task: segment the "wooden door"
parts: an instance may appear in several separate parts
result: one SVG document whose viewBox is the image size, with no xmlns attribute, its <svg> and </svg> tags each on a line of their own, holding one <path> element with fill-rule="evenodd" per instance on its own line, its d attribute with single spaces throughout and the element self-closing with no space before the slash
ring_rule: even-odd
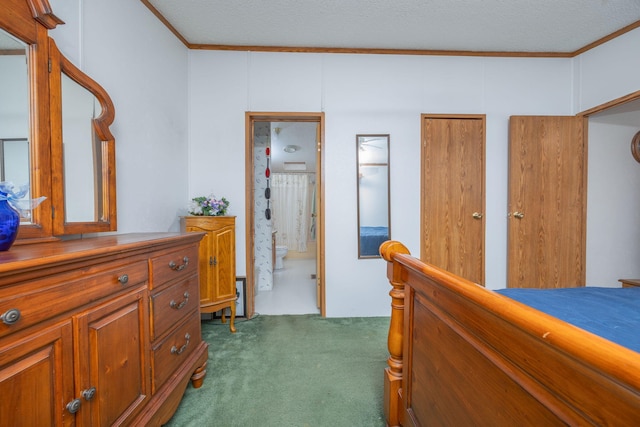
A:
<svg viewBox="0 0 640 427">
<path fill-rule="evenodd" d="M 140 289 L 78 315 L 76 321 L 78 343 L 76 352 L 79 374 L 76 379 L 76 394 L 83 402 L 78 414 L 82 420 L 78 425 L 95 426 L 103 426 L 124 423 L 138 411 L 150 396 L 150 375 L 148 359 L 149 350 L 147 343 L 147 314 L 148 300 L 144 291 Z"/>
<path fill-rule="evenodd" d="M 484 212 L 485 116 L 422 115 L 423 146 L 422 151 L 421 206 L 422 215 L 421 224 L 421 259 L 474 282 L 484 285 Z"/>
<path fill-rule="evenodd" d="M 322 242 L 319 238 L 323 220 L 320 216 L 322 199 L 321 201 L 322 189 L 319 178 L 322 167 L 322 152 L 321 147 L 322 133 L 321 122 L 316 123 L 316 167 L 315 182 L 316 182 L 314 198 L 314 209 L 312 213 L 312 220 L 315 224 L 314 229 L 316 246 L 315 265 L 316 295 L 316 305 L 324 317 L 324 304 L 323 302 L 324 296 L 322 284 L 320 267 L 324 264 L 322 258 L 324 255 L 324 251 L 321 247 Z"/>
<path fill-rule="evenodd" d="M 0 340 L 0 424 L 4 426 L 69 426 L 74 425 L 75 416 L 66 409 L 66 405 L 74 399 L 73 380 L 73 347 L 71 322 L 68 321 L 34 333 L 29 336 L 16 338 L 14 334 Z"/>
<path fill-rule="evenodd" d="M 585 286 L 586 199 L 586 138 L 583 118 L 571 116 L 513 116 L 510 120 L 508 244 L 508 287 L 552 288 Z"/>
</svg>

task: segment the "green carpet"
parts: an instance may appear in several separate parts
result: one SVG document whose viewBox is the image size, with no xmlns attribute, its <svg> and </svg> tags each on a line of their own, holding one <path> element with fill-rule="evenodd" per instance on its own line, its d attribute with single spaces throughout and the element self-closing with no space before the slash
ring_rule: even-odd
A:
<svg viewBox="0 0 640 427">
<path fill-rule="evenodd" d="M 209 358 L 206 377 L 202 388 L 194 389 L 189 385 L 177 412 L 167 425 L 179 427 L 190 426 L 243 427 L 373 427 L 385 425 L 383 413 L 383 373 L 388 355 L 386 346 L 389 318 L 383 317 L 363 318 L 323 318 L 318 315 L 292 315 L 288 316 L 259 316 L 249 320 L 237 319 L 237 334 L 229 333 L 228 324 L 221 324 L 219 320 L 203 321 L 202 326 L 203 339 L 209 343 Z"/>
</svg>

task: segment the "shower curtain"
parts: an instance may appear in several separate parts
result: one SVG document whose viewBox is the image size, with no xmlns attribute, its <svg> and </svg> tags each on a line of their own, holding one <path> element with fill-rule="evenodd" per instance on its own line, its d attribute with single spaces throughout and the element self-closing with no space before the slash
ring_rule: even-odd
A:
<svg viewBox="0 0 640 427">
<path fill-rule="evenodd" d="M 307 243 L 311 216 L 309 198 L 309 174 L 303 173 L 292 174 L 282 173 L 274 173 L 271 177 L 271 192 L 273 229 L 277 231 L 276 236 L 277 245 L 286 245 L 290 251 L 307 252 Z"/>
</svg>

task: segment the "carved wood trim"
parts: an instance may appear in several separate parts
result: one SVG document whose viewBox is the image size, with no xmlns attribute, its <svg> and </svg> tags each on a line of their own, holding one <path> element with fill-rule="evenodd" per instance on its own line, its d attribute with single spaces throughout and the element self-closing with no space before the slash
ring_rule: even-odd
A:
<svg viewBox="0 0 640 427">
<path fill-rule="evenodd" d="M 113 122 L 115 117 L 115 109 L 112 101 L 105 89 L 77 67 L 63 55 L 59 55 L 60 65 L 60 70 L 90 92 L 95 95 L 101 106 L 101 115 L 94 119 L 94 126 L 97 133 L 102 141 L 115 140 L 109 128 Z M 51 51 L 57 50 L 55 43 L 51 38 Z"/>
<path fill-rule="evenodd" d="M 48 0 L 26 0 L 32 12 L 34 18 L 45 27 L 48 29 L 54 29 L 57 25 L 64 24 L 64 21 L 63 21 L 55 15 L 54 15 Z"/>
</svg>

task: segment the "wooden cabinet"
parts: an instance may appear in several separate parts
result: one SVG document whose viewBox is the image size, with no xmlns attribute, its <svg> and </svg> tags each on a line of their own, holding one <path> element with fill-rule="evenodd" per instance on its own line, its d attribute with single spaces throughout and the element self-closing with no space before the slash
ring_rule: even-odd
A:
<svg viewBox="0 0 640 427">
<path fill-rule="evenodd" d="M 222 318 L 225 322 L 224 308 L 229 307 L 231 312 L 230 325 L 231 333 L 236 331 L 234 324 L 236 311 L 235 260 L 235 217 L 227 216 L 189 216 L 183 218 L 184 229 L 188 232 L 202 232 L 206 233 L 200 243 L 199 256 L 200 288 L 200 308 L 202 313 L 212 313 L 222 310 Z"/>
<path fill-rule="evenodd" d="M 157 426 L 166 422 L 176 409 L 190 379 L 199 388 L 206 372 L 207 346 L 201 339 L 198 304 L 197 269 L 198 246 L 201 234 L 156 234 L 123 235 L 19 246 L 0 254 L 0 386 L 1 425 L 78 426 L 134 425 Z"/>
<path fill-rule="evenodd" d="M 622 285 L 622 287 L 640 287 L 640 280 L 638 279 L 619 279 L 619 283 L 620 281 Z"/>
</svg>

